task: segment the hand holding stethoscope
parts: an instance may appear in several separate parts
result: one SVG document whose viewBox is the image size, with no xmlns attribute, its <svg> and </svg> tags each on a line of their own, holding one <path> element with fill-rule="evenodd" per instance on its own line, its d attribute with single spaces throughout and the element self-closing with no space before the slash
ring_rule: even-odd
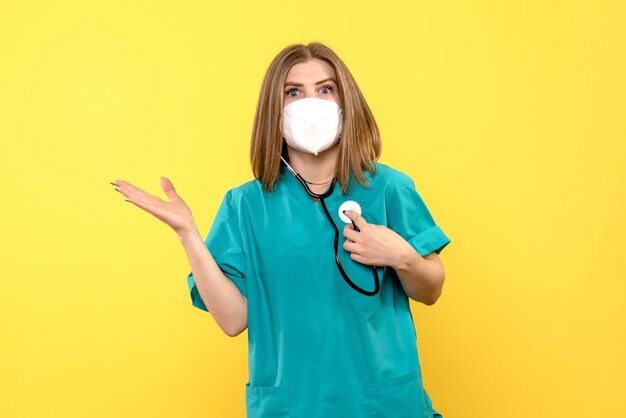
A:
<svg viewBox="0 0 626 418">
<path fill-rule="evenodd" d="M 389 266 L 393 268 L 400 266 L 405 258 L 406 251 L 412 250 L 412 248 L 399 234 L 385 226 L 367 223 L 365 219 L 356 212 L 349 210 L 344 213 L 352 222 L 343 228 L 343 234 L 346 239 L 343 246 L 345 250 L 351 253 L 350 256 L 352 260 L 366 265 L 383 266 Z M 356 231 L 354 225 L 358 228 Z"/>
<path fill-rule="evenodd" d="M 337 266 L 344 280 L 355 290 L 367 296 L 372 296 L 378 293 L 380 289 L 380 280 L 375 266 L 389 266 L 394 267 L 399 266 L 407 249 L 411 249 L 410 245 L 398 234 L 385 226 L 367 223 L 360 215 L 361 209 L 359 203 L 352 201 L 346 201 L 339 207 L 339 217 L 348 224 L 342 232 L 346 238 L 343 248 L 350 253 L 351 259 L 362 264 L 370 265 L 374 281 L 375 288 L 371 291 L 365 290 L 356 285 L 349 277 L 342 266 L 338 253 L 338 240 L 339 230 L 328 210 L 324 199 L 332 194 L 336 183 L 336 178 L 333 179 L 327 191 L 322 194 L 315 193 L 309 188 L 306 180 L 290 166 L 284 158 L 280 156 L 281 160 L 303 187 L 308 195 L 319 200 L 329 222 L 335 231 L 334 244 L 334 253 Z"/>
</svg>

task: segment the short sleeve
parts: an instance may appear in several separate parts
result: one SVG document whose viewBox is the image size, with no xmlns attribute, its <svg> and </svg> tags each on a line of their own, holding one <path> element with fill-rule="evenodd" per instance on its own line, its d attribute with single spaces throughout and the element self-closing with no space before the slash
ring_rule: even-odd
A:
<svg viewBox="0 0 626 418">
<path fill-rule="evenodd" d="M 399 182 L 391 188 L 388 210 L 388 227 L 396 232 L 412 245 L 421 256 L 425 256 L 433 252 L 440 253 L 451 241 L 436 223 L 426 205 L 416 189 L 413 180 L 405 174 Z"/>
<path fill-rule="evenodd" d="M 232 189 L 224 197 L 205 240 L 205 245 L 226 277 L 232 280 L 243 296 L 247 296 L 246 267 L 246 254 L 244 250 L 243 237 L 241 230 L 241 221 L 238 210 L 233 206 Z M 199 293 L 194 279 L 193 272 L 188 272 L 187 281 L 193 306 L 203 310 L 208 311 Z"/>
</svg>

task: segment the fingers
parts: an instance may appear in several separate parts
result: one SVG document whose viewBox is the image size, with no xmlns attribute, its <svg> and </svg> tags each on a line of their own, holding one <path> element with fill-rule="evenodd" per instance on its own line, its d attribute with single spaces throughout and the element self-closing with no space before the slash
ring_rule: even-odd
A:
<svg viewBox="0 0 626 418">
<path fill-rule="evenodd" d="M 123 180 L 115 180 L 112 184 L 118 187 L 120 191 L 128 193 L 131 191 L 137 192 L 141 191 L 142 192 L 144 191 L 127 182 Z"/>
<path fill-rule="evenodd" d="M 358 253 L 358 249 L 359 245 L 355 242 L 347 240 L 345 240 L 343 246 L 343 248 L 347 251 L 351 253 Z"/>
<path fill-rule="evenodd" d="M 138 188 L 123 180 L 116 180 L 110 184 L 118 187 L 114 189 L 128 197 L 126 201 L 131 203 L 143 209 L 165 223 L 176 231 L 192 229 L 195 227 L 193 216 L 190 210 L 183 200 L 178 197 L 172 183 L 167 178 L 161 177 L 161 185 L 163 189 L 171 199 L 177 199 L 174 201 L 165 201 Z"/>
<path fill-rule="evenodd" d="M 116 190 L 124 195 L 124 196 L 129 197 L 131 193 L 136 193 L 141 189 L 139 189 L 131 184 L 123 180 L 114 180 L 116 181 L 110 183 L 116 186 L 118 186 L 114 189 Z"/>
<path fill-rule="evenodd" d="M 126 191 L 127 192 L 120 190 L 120 189 L 125 186 L 125 182 L 121 180 L 116 180 L 110 183 L 114 186 L 116 187 L 113 189 L 122 194 L 126 197 L 128 197 L 128 192 Z M 127 202 L 130 202 L 128 201 L 130 200 L 126 199 Z"/>
<path fill-rule="evenodd" d="M 116 180 L 110 184 L 120 187 L 115 189 L 127 197 L 126 201 L 150 213 L 162 221 L 166 221 L 167 216 L 167 212 L 164 201 L 157 197 L 153 196 L 123 180 Z"/>
<path fill-rule="evenodd" d="M 171 200 L 178 198 L 178 196 L 173 185 L 169 179 L 165 177 L 161 177 L 161 185 L 168 198 Z"/>
<path fill-rule="evenodd" d="M 359 252 L 359 247 L 362 242 L 363 236 L 360 232 L 357 232 L 352 224 L 349 224 L 344 227 L 343 234 L 346 239 L 345 240 L 343 246 L 344 249 L 352 253 Z"/>
<path fill-rule="evenodd" d="M 356 235 L 363 231 L 364 227 L 366 229 L 368 224 L 363 217 L 356 212 L 351 210 L 347 210 L 343 213 L 353 222 L 347 225 L 344 229 L 344 236 L 349 239 L 353 241 L 357 241 L 357 237 L 359 237 L 362 235 Z"/>
<path fill-rule="evenodd" d="M 358 243 L 346 240 L 343 245 L 344 249 L 350 253 L 351 259 L 362 264 L 368 264 L 369 260 L 361 253 L 363 250 Z"/>
<path fill-rule="evenodd" d="M 347 240 L 343 243 L 343 247 L 349 254 L 351 259 L 359 263 L 367 265 L 377 265 L 372 257 L 371 251 L 365 245 L 361 245 L 360 243 Z"/>
<path fill-rule="evenodd" d="M 361 227 L 367 224 L 367 223 L 363 217 L 356 212 L 351 210 L 346 210 L 348 211 L 344 211 L 344 214 L 355 223 L 358 228 L 361 229 Z"/>
<path fill-rule="evenodd" d="M 138 204 L 139 207 L 145 208 L 163 201 L 163 200 L 146 192 L 143 190 L 123 180 L 116 180 L 110 184 L 117 186 L 116 190 L 126 196 L 129 202 Z"/>
<path fill-rule="evenodd" d="M 360 233 L 353 229 L 354 228 L 352 224 L 347 224 L 349 225 L 346 225 L 343 231 L 343 235 L 347 239 L 351 241 L 356 241 L 361 237 Z"/>
<path fill-rule="evenodd" d="M 356 253 L 351 253 L 350 256 L 353 261 L 363 264 L 370 264 L 366 258 Z"/>
</svg>

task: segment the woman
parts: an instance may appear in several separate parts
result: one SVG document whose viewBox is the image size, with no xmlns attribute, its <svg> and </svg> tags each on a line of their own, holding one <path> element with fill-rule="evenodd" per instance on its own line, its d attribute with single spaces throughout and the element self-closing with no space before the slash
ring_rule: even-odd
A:
<svg viewBox="0 0 626 418">
<path fill-rule="evenodd" d="M 251 161 L 255 179 L 227 192 L 204 243 L 189 209 L 166 177 L 161 184 L 170 201 L 164 201 L 120 179 L 113 183 L 128 201 L 153 214 L 176 230 L 188 256 L 191 269 L 187 278 L 193 306 L 210 312 L 225 334 L 233 337 L 248 328 L 249 356 L 249 380 L 245 386 L 247 417 L 343 417 L 439 417 L 422 383 L 415 333 L 408 297 L 431 306 L 441 294 L 445 273 L 438 254 L 451 241 L 435 223 L 409 176 L 377 162 L 380 155 L 380 139 L 376 122 L 353 77 L 341 59 L 323 43 L 289 45 L 273 59 L 263 81 L 255 116 L 251 145 Z"/>
</svg>

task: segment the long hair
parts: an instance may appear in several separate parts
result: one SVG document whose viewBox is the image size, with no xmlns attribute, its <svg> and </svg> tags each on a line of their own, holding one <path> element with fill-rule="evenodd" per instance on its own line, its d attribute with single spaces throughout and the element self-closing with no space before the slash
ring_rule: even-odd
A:
<svg viewBox="0 0 626 418">
<path fill-rule="evenodd" d="M 351 176 L 364 186 L 369 186 L 363 170 L 368 170 L 371 175 L 375 175 L 377 161 L 381 153 L 381 141 L 378 127 L 365 99 L 352 75 L 344 63 L 330 48 L 319 42 L 313 42 L 306 44 L 293 44 L 281 50 L 271 63 L 264 77 L 257 104 L 251 139 L 250 156 L 252 168 L 255 178 L 261 182 L 266 191 L 272 192 L 281 172 L 280 155 L 287 156 L 282 130 L 283 93 L 287 75 L 292 65 L 317 58 L 329 63 L 336 71 L 338 91 L 342 106 L 342 131 L 339 143 L 336 177 L 344 195 L 348 190 L 349 180 Z"/>
</svg>

